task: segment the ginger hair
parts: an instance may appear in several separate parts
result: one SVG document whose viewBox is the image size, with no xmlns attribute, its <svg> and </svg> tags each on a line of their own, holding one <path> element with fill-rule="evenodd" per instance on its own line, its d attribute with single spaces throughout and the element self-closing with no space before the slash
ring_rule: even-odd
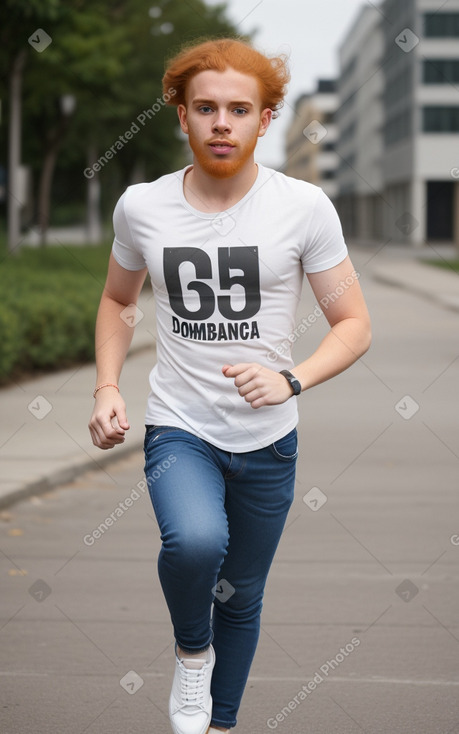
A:
<svg viewBox="0 0 459 734">
<path fill-rule="evenodd" d="M 278 111 L 283 105 L 283 100 L 286 93 L 290 75 L 285 54 L 270 58 L 254 48 L 247 42 L 238 39 L 227 38 L 209 40 L 186 46 L 168 62 L 162 82 L 164 96 L 167 92 L 167 104 L 177 106 L 181 104 L 186 105 L 186 93 L 189 80 L 198 73 L 207 70 L 225 71 L 229 67 L 239 72 L 254 76 L 258 81 L 262 102 L 262 109 L 269 108 L 273 111 L 273 118 L 278 117 Z M 170 96 L 171 87 L 175 90 L 176 95 Z"/>
</svg>

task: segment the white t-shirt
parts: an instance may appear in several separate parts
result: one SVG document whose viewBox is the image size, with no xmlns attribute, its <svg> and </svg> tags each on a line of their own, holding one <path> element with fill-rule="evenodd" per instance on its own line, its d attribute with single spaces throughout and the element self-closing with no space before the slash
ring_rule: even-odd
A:
<svg viewBox="0 0 459 734">
<path fill-rule="evenodd" d="M 200 212 L 190 205 L 183 194 L 183 184 L 186 168 L 153 181 L 128 187 L 117 203 L 114 213 L 114 257 L 123 268 L 134 271 L 148 266 L 156 302 L 157 332 L 157 363 L 150 373 L 150 386 L 145 423 L 152 425 L 168 425 L 184 429 L 226 451 L 245 452 L 262 448 L 279 439 L 295 427 L 298 419 L 297 400 L 293 397 L 281 405 L 267 406 L 254 410 L 238 393 L 232 378 L 226 378 L 221 371 L 223 365 L 254 362 L 278 371 L 293 368 L 290 351 L 278 348 L 295 329 L 295 315 L 305 273 L 319 272 L 336 266 L 346 257 L 347 251 L 336 209 L 320 188 L 258 164 L 258 176 L 250 191 L 233 207 L 220 214 Z M 273 364 L 273 352 L 279 357 Z"/>
</svg>

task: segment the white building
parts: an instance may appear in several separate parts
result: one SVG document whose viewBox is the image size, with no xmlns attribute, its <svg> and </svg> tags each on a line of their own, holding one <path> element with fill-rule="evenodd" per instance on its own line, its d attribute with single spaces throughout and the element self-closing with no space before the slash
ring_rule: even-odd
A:
<svg viewBox="0 0 459 734">
<path fill-rule="evenodd" d="M 295 107 L 295 115 L 287 133 L 287 161 L 284 168 L 286 174 L 295 178 L 308 181 L 322 187 L 326 194 L 332 198 L 337 195 L 336 174 L 339 160 L 336 151 L 337 129 L 334 118 L 337 105 L 337 98 L 334 80 L 319 80 L 316 91 L 311 94 L 305 94 L 297 100 Z"/>
<path fill-rule="evenodd" d="M 337 154 L 341 160 L 337 177 L 338 193 L 337 203 L 347 235 L 359 238 L 374 238 L 422 245 L 426 241 L 459 241 L 459 0 L 395 0 L 384 0 L 379 7 L 364 7 L 341 46 L 339 53 L 340 63 Z"/>
<path fill-rule="evenodd" d="M 383 159 L 383 139 L 382 134 L 384 75 L 382 65 L 384 44 L 379 12 L 373 5 L 363 8 L 340 50 L 340 78 L 338 83 L 339 105 L 336 115 L 338 130 L 337 152 L 340 160 L 337 178 L 338 204 L 345 232 L 355 237 L 376 238 L 382 227 L 383 205 L 381 194 L 383 187 L 382 163 Z"/>
</svg>

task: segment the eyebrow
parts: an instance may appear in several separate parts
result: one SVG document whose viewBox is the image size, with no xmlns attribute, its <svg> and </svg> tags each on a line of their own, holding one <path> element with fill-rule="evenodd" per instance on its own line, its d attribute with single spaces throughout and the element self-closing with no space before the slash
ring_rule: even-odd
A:
<svg viewBox="0 0 459 734">
<path fill-rule="evenodd" d="M 255 106 L 250 101 L 246 100 L 235 100 L 228 103 L 229 105 L 233 105 L 251 107 Z M 197 98 L 192 100 L 192 104 L 216 104 L 215 100 L 201 98 Z"/>
</svg>

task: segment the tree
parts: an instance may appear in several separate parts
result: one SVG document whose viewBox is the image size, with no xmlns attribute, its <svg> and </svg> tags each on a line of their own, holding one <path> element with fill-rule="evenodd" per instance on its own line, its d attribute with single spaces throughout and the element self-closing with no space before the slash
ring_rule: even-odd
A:
<svg viewBox="0 0 459 734">
<path fill-rule="evenodd" d="M 87 117 L 88 129 L 92 126 L 94 118 L 94 100 L 105 95 L 117 76 L 122 75 L 129 48 L 124 27 L 117 22 L 119 11 L 116 3 L 108 3 L 101 0 L 70 0 L 49 30 L 54 40 L 44 53 L 34 58 L 34 63 L 29 65 L 29 72 L 26 82 L 29 114 L 35 130 L 39 132 L 39 141 L 42 148 L 42 159 L 38 187 L 37 219 L 42 241 L 44 244 L 49 223 L 52 182 L 58 155 L 76 116 Z M 65 106 L 64 101 L 73 100 L 74 110 L 73 115 Z"/>
<path fill-rule="evenodd" d="M 19 167 L 21 162 L 22 100 L 22 88 L 23 72 L 28 53 L 25 31 L 34 27 L 39 17 L 48 21 L 58 16 L 58 0 L 37 0 L 23 1 L 5 0 L 0 11 L 0 46 L 5 76 L 2 82 L 2 98 L 9 97 L 10 112 L 8 182 L 7 191 L 8 225 L 8 247 L 10 252 L 15 252 L 19 242 L 20 232 L 20 202 L 18 197 L 19 181 Z"/>
<path fill-rule="evenodd" d="M 35 186 L 38 190 L 37 219 L 43 242 L 49 225 L 52 193 L 58 201 L 59 192 L 53 191 L 52 182 L 59 162 L 65 174 L 66 190 L 74 188 L 76 197 L 80 199 L 82 183 L 92 186 L 92 200 L 97 202 L 99 181 L 111 197 L 119 196 L 119 189 L 140 178 L 154 178 L 180 164 L 183 146 L 175 132 L 178 128 L 176 110 L 166 107 L 161 88 L 165 59 L 183 43 L 206 35 L 235 36 L 237 31 L 226 18 L 226 4 L 208 8 L 203 0 L 52 0 L 6 0 L 0 11 L 2 23 L 0 55 L 11 74 L 18 54 L 26 54 L 24 70 L 24 156 L 34 173 Z M 52 38 L 49 44 L 40 54 L 27 39 L 41 28 Z M 70 116 L 61 101 L 70 97 L 74 100 L 75 108 Z M 9 98 L 6 106 L 11 112 L 13 100 Z"/>
</svg>

